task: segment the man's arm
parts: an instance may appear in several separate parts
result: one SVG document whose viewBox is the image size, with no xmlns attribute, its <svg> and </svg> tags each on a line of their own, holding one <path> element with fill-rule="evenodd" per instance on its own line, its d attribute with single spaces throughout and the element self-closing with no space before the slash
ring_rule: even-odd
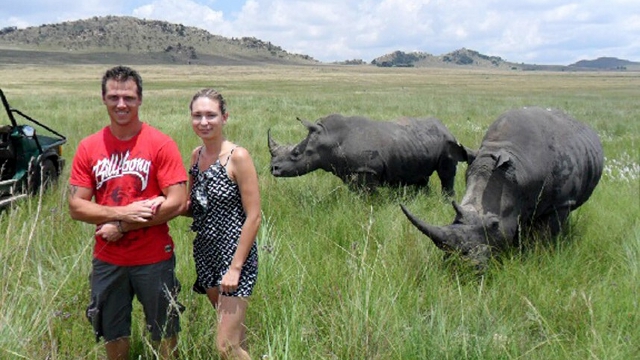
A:
<svg viewBox="0 0 640 360">
<path fill-rule="evenodd" d="M 144 222 L 133 222 L 123 219 L 121 224 L 122 228 L 125 232 L 138 229 L 145 227 L 157 225 L 165 223 L 174 218 L 182 214 L 186 211 L 188 198 L 187 191 L 187 185 L 185 181 L 171 186 L 161 190 L 166 199 L 161 205 L 152 209 L 156 212 Z"/>
<path fill-rule="evenodd" d="M 110 222 L 119 221 L 130 223 L 139 223 L 146 224 L 153 215 L 154 211 L 151 205 L 143 202 L 135 202 L 125 206 L 108 206 L 97 204 L 92 201 L 94 193 L 92 189 L 73 185 L 69 185 L 69 191 L 68 202 L 70 215 L 73 219 L 92 224 L 102 224 Z"/>
<path fill-rule="evenodd" d="M 193 217 L 193 215 L 190 196 L 193 185 L 194 179 L 190 170 L 189 172 L 188 176 L 187 197 L 187 204 L 184 210 L 180 215 L 188 217 Z M 190 169 L 196 164 L 198 158 L 198 154 L 202 146 L 198 146 L 192 151 L 189 168 Z"/>
</svg>

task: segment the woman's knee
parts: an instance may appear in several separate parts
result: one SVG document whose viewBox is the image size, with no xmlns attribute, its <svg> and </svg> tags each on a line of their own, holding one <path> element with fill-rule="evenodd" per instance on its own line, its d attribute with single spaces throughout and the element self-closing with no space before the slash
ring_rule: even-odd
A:
<svg viewBox="0 0 640 360">
<path fill-rule="evenodd" d="M 221 355 L 223 359 L 245 359 L 244 355 L 247 353 L 241 347 L 240 343 L 232 343 L 229 339 L 218 337 L 216 344 L 217 351 Z"/>
</svg>

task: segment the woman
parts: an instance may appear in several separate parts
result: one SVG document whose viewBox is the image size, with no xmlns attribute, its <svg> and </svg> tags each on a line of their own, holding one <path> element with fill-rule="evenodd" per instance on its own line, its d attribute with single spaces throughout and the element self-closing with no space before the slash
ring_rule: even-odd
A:
<svg viewBox="0 0 640 360">
<path fill-rule="evenodd" d="M 212 89 L 202 89 L 193 96 L 190 107 L 193 131 L 202 139 L 202 145 L 195 148 L 191 155 L 190 170 L 190 203 L 188 216 L 194 217 L 191 229 L 197 233 L 193 248 L 197 277 L 193 290 L 207 295 L 211 303 L 217 310 L 218 322 L 216 346 L 223 358 L 240 359 L 251 359 L 244 346 L 245 338 L 244 321 L 249 298 L 257 281 L 258 260 L 255 239 L 261 220 L 260 198 L 257 173 L 251 157 L 247 150 L 227 140 L 222 132 L 228 118 L 225 101 L 221 94 Z"/>
</svg>

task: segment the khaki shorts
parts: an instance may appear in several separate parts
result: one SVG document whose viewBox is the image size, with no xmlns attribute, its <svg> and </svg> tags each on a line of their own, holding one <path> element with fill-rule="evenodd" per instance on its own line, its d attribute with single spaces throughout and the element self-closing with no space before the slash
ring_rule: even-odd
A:
<svg viewBox="0 0 640 360">
<path fill-rule="evenodd" d="M 177 296 L 180 291 L 180 284 L 175 275 L 175 256 L 167 260 L 153 264 L 137 266 L 119 266 L 107 263 L 97 259 L 93 258 L 93 270 L 90 278 L 91 288 L 91 301 L 86 313 L 87 317 L 92 324 L 97 342 L 102 336 L 106 342 L 131 335 L 131 319 L 134 295 L 143 306 L 147 328 L 151 333 L 152 340 L 156 341 L 174 336 L 180 331 L 179 314 L 185 309 L 177 300 Z"/>
</svg>

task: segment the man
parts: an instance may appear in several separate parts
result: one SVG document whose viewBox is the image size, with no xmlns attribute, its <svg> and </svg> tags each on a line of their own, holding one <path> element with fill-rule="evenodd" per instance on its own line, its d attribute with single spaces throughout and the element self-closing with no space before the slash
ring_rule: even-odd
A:
<svg viewBox="0 0 640 360">
<path fill-rule="evenodd" d="M 166 222 L 185 211 L 187 204 L 187 175 L 176 143 L 168 136 L 140 120 L 138 112 L 142 102 L 142 79 L 135 70 L 121 65 L 106 71 L 102 79 L 102 99 L 110 119 L 110 125 L 81 140 L 73 160 L 70 178 L 69 209 L 73 219 L 96 225 L 91 282 L 91 302 L 86 313 L 93 326 L 97 339 L 104 338 L 107 357 L 111 359 L 126 359 L 129 355 L 131 328 L 131 312 L 134 295 L 143 306 L 147 325 L 161 358 L 169 358 L 176 353 L 177 337 L 180 330 L 178 294 L 180 285 L 175 276 L 174 244 Z"/>
</svg>

